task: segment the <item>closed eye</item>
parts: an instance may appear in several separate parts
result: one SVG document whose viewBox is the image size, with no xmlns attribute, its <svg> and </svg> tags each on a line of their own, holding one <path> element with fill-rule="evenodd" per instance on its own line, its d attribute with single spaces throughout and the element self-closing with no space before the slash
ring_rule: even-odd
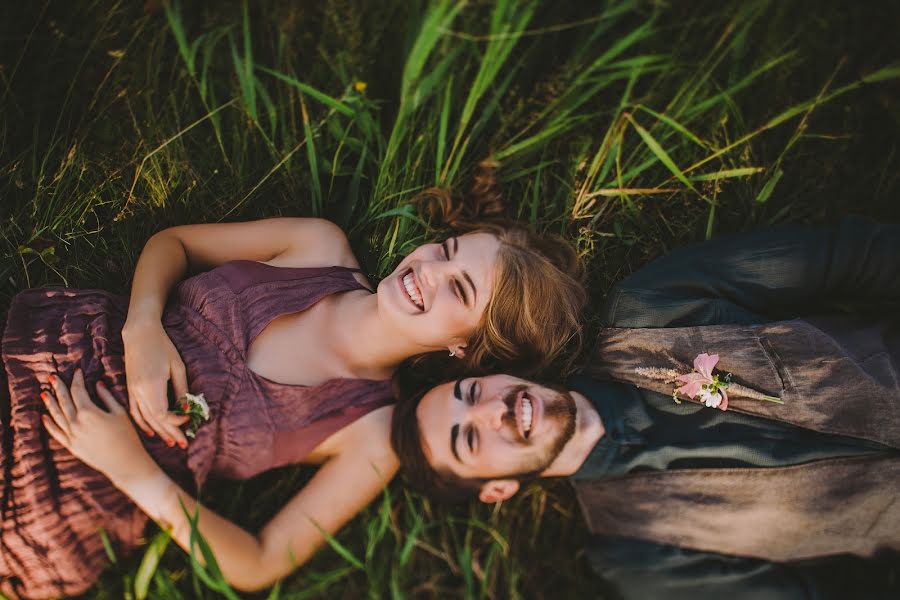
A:
<svg viewBox="0 0 900 600">
<path fill-rule="evenodd" d="M 469 448 L 469 452 L 472 453 L 474 450 L 474 429 L 470 427 L 467 432 L 467 443 Z"/>
<path fill-rule="evenodd" d="M 453 284 L 455 288 L 456 294 L 464 304 L 468 305 L 468 299 L 464 289 L 460 282 L 457 280 L 453 280 Z"/>
<path fill-rule="evenodd" d="M 443 251 L 445 259 L 449 260 L 450 256 L 449 255 L 449 248 L 446 240 L 440 244 Z"/>
</svg>

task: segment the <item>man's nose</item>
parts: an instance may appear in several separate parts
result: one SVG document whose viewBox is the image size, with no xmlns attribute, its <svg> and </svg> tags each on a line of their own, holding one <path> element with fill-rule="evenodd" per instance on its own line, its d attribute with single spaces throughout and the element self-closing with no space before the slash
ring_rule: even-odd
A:
<svg viewBox="0 0 900 600">
<path fill-rule="evenodd" d="M 483 426 L 493 430 L 499 430 L 502 426 L 503 418 L 507 411 L 507 407 L 500 396 L 479 402 L 470 408 L 470 413 L 475 421 Z"/>
</svg>

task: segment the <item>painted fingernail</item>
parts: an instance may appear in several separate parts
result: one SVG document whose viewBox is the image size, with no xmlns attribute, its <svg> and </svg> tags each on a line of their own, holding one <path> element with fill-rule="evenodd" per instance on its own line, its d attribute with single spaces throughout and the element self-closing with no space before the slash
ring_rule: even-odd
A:
<svg viewBox="0 0 900 600">
<path fill-rule="evenodd" d="M 43 392 L 43 390 L 40 394 L 41 399 L 46 401 L 48 396 L 47 392 Z"/>
<path fill-rule="evenodd" d="M 56 379 L 55 375 L 51 374 L 49 377 L 49 381 L 51 384 L 55 384 Z"/>
<path fill-rule="evenodd" d="M 170 439 L 166 439 L 165 442 L 168 447 L 173 447 L 174 445 L 174 441 Z"/>
<path fill-rule="evenodd" d="M 146 430 L 145 432 L 148 437 L 154 437 L 155 435 L 153 431 L 151 430 Z"/>
<path fill-rule="evenodd" d="M 187 443 L 184 441 L 179 441 L 179 444 L 178 444 L 181 449 L 186 449 L 187 447 Z"/>
<path fill-rule="evenodd" d="M 99 381 L 96 383 L 97 387 L 99 387 L 105 389 L 106 389 L 106 386 L 103 381 Z"/>
</svg>

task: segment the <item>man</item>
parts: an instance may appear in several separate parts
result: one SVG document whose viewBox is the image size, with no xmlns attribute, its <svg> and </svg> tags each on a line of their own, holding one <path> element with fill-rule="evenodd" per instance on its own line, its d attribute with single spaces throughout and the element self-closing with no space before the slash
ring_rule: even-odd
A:
<svg viewBox="0 0 900 600">
<path fill-rule="evenodd" d="M 601 314 L 611 328 L 602 330 L 587 366 L 561 390 L 502 375 L 466 378 L 401 398 L 395 411 L 393 439 L 410 481 L 442 498 L 465 492 L 491 503 L 511 497 L 531 477 L 567 476 L 573 481 L 591 536 L 591 564 L 627 598 L 900 598 L 900 227 L 850 220 L 837 227 L 797 227 L 729 237 L 672 253 L 633 274 L 613 289 Z M 718 354 L 715 376 L 731 372 L 734 383 L 724 412 L 673 392 L 697 355 Z M 736 383 L 777 399 L 782 403 L 739 396 Z"/>
</svg>

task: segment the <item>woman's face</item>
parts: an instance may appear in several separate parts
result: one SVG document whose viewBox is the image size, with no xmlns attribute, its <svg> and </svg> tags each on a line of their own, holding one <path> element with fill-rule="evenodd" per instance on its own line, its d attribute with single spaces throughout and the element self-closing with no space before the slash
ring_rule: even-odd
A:
<svg viewBox="0 0 900 600">
<path fill-rule="evenodd" d="M 377 289 L 379 311 L 396 329 L 398 333 L 416 343 L 435 350 L 446 348 L 464 355 L 466 341 L 476 328 L 492 295 L 497 259 L 500 243 L 494 235 L 487 233 L 471 233 L 448 239 L 441 243 L 428 244 L 418 247 L 401 262 L 391 275 L 381 281 Z"/>
</svg>

